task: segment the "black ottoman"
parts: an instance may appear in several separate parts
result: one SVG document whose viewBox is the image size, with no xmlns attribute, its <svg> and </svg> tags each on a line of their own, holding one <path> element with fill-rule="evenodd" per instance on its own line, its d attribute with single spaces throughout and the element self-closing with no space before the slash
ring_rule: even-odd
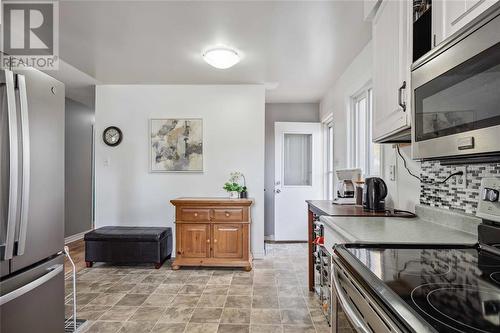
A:
<svg viewBox="0 0 500 333">
<path fill-rule="evenodd" d="M 160 268 L 164 261 L 171 257 L 172 245 L 172 232 L 170 227 L 135 227 L 113 226 L 107 226 L 89 232 L 84 235 L 85 247 L 85 259 L 87 267 L 92 267 L 93 262 L 128 263 L 154 263 L 156 269 Z"/>
</svg>

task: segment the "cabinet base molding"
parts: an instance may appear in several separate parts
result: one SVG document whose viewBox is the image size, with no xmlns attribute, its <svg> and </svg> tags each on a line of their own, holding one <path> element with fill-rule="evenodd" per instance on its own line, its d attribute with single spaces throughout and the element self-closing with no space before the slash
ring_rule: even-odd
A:
<svg viewBox="0 0 500 333">
<path fill-rule="evenodd" d="M 208 258 L 201 259 L 199 258 L 190 258 L 192 259 L 185 258 L 180 259 L 176 259 L 172 264 L 172 269 L 177 270 L 183 267 L 219 267 L 238 268 L 242 268 L 246 271 L 252 271 L 252 265 L 250 261 L 230 261 L 222 259 Z"/>
</svg>

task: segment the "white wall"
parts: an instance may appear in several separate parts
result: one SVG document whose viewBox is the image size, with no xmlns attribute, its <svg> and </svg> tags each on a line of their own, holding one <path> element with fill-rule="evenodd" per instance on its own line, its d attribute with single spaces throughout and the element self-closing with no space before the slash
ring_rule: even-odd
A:
<svg viewBox="0 0 500 333">
<path fill-rule="evenodd" d="M 348 112 L 350 108 L 351 98 L 354 95 L 370 82 L 372 77 L 372 45 L 370 41 L 346 69 L 340 77 L 328 91 L 320 104 L 320 117 L 321 121 L 333 120 L 334 138 L 334 168 L 344 168 L 348 166 L 347 146 L 348 131 Z"/>
<path fill-rule="evenodd" d="M 268 103 L 265 107 L 265 196 L 265 235 L 268 236 L 274 235 L 274 203 L 275 173 L 275 122 L 319 122 L 319 103 Z"/>
<path fill-rule="evenodd" d="M 227 196 L 222 187 L 230 172 L 238 170 L 245 174 L 250 195 L 255 201 L 252 211 L 251 244 L 254 257 L 261 258 L 264 253 L 264 122 L 265 92 L 263 86 L 257 85 L 103 85 L 96 88 L 96 226 L 114 225 L 163 226 L 174 227 L 174 210 L 169 200 L 183 196 Z M 149 119 L 154 118 L 203 118 L 204 142 L 204 173 L 171 173 L 153 174 L 149 172 Z M 101 139 L 103 128 L 114 124 L 122 129 L 124 137 L 123 142 L 116 148 L 107 147 Z M 105 160 L 109 161 L 109 165 L 105 167 Z"/>
<path fill-rule="evenodd" d="M 372 64 L 373 54 L 372 45 L 370 41 L 351 63 L 340 77 L 325 95 L 320 104 L 320 117 L 322 121 L 333 120 L 334 128 L 334 165 L 335 169 L 348 167 L 348 115 L 351 99 L 358 91 L 371 82 L 372 76 Z M 402 161 L 397 155 L 395 149 L 389 144 L 383 144 L 382 177 L 387 184 L 389 192 L 386 206 L 413 211 L 415 204 L 419 202 L 420 184 L 418 180 L 410 176 L 404 168 Z M 417 175 L 421 172 L 419 164 L 411 159 L 410 147 L 402 147 L 401 152 L 406 159 L 411 170 Z M 396 165 L 396 180 L 391 182 L 389 175 L 390 165 Z"/>
</svg>

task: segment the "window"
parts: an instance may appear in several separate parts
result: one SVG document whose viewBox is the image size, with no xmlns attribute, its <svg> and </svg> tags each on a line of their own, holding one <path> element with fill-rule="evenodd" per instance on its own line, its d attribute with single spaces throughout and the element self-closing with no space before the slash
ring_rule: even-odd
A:
<svg viewBox="0 0 500 333">
<path fill-rule="evenodd" d="M 331 122 L 326 125 L 326 171 L 327 183 L 326 181 L 327 187 L 327 200 L 333 200 L 335 191 L 334 190 L 334 169 L 333 164 L 334 166 L 333 149 L 333 122 Z"/>
<path fill-rule="evenodd" d="M 312 134 L 284 134 L 284 157 L 283 161 L 284 165 L 284 186 L 312 186 Z"/>
<path fill-rule="evenodd" d="M 380 159 L 381 149 L 380 145 L 372 142 L 372 88 L 364 90 L 352 98 L 352 107 L 350 120 L 350 135 L 351 139 L 350 148 L 350 165 L 354 168 L 360 168 L 364 176 L 373 176 L 380 175 Z"/>
</svg>

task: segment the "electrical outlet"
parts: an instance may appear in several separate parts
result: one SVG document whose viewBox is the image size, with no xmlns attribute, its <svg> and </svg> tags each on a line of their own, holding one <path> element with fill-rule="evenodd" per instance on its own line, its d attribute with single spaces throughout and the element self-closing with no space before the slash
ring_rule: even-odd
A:
<svg viewBox="0 0 500 333">
<path fill-rule="evenodd" d="M 396 179 L 396 166 L 394 165 L 390 165 L 389 168 L 389 178 L 391 181 L 395 181 Z"/>
<path fill-rule="evenodd" d="M 465 166 L 460 166 L 455 169 L 455 172 L 463 171 L 463 175 L 459 176 L 456 176 L 456 184 L 457 188 L 466 189 L 467 187 L 467 167 Z"/>
</svg>

